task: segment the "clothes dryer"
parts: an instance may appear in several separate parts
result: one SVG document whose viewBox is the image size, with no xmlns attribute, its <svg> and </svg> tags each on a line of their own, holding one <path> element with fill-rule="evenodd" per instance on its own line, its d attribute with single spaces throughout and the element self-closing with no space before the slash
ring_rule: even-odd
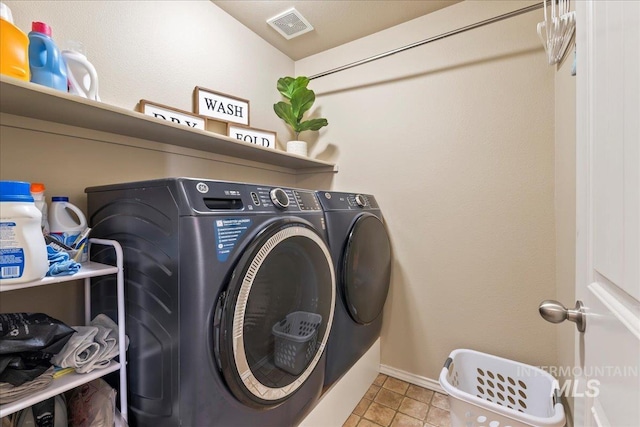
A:
<svg viewBox="0 0 640 427">
<path fill-rule="evenodd" d="M 390 281 L 392 255 L 390 242 L 381 211 L 374 196 L 352 193 L 330 192 L 318 192 L 318 197 L 323 208 L 326 221 L 328 239 L 336 272 L 337 294 L 334 320 L 327 347 L 327 363 L 325 377 L 325 387 L 332 385 L 356 363 L 380 336 L 383 314 L 383 307 L 387 297 Z"/>
<path fill-rule="evenodd" d="M 130 340 L 128 356 L 130 426 L 295 426 L 313 408 L 322 390 L 325 364 L 324 350 L 331 326 L 335 301 L 334 267 L 325 240 L 324 218 L 315 193 L 310 191 L 249 184 L 186 178 L 174 178 L 87 188 L 91 236 L 118 240 L 123 247 L 126 303 L 126 332 Z M 92 310 L 115 315 L 115 294 L 99 284 L 100 280 L 114 280 L 105 277 L 92 284 Z M 109 250 L 97 250 L 93 260 L 109 263 Z"/>
</svg>

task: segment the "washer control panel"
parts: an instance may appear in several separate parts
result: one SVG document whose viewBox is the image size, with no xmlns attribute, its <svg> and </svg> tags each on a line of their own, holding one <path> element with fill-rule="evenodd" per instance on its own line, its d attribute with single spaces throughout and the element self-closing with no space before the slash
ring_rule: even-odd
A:
<svg viewBox="0 0 640 427">
<path fill-rule="evenodd" d="M 264 208 L 276 207 L 278 210 L 295 211 L 321 211 L 321 207 L 317 197 L 314 191 L 313 191 L 275 187 L 255 187 L 251 193 L 251 197 L 255 210 L 259 207 Z"/>
<path fill-rule="evenodd" d="M 321 191 L 317 193 L 319 197 L 320 203 L 325 210 L 364 210 L 379 209 L 379 207 L 374 197 L 375 196 L 358 193 L 326 192 Z"/>
<path fill-rule="evenodd" d="M 265 186 L 252 184 L 185 178 L 180 181 L 185 194 L 190 200 L 195 212 L 206 213 L 223 211 L 268 212 L 321 212 L 322 208 L 315 191 L 280 187 Z"/>
<path fill-rule="evenodd" d="M 322 209 L 317 198 L 315 192 L 311 191 L 295 190 L 293 192 L 298 205 L 301 211 L 318 211 Z"/>
</svg>

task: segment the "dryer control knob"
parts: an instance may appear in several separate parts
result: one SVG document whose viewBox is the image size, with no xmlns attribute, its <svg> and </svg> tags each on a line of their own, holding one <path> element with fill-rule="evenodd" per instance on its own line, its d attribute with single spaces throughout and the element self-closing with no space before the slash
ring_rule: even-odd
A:
<svg viewBox="0 0 640 427">
<path fill-rule="evenodd" d="M 279 208 L 284 209 L 288 207 L 290 202 L 288 197 L 285 191 L 280 188 L 275 188 L 270 191 L 270 196 L 271 200 L 275 206 Z"/>
<path fill-rule="evenodd" d="M 356 204 L 360 207 L 366 207 L 367 203 L 367 202 L 366 198 L 362 195 L 361 194 L 357 194 L 355 197 Z"/>
</svg>

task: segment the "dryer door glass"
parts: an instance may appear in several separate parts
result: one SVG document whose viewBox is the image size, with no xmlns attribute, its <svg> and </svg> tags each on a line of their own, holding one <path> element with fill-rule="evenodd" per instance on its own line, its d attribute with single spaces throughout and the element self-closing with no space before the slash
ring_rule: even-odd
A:
<svg viewBox="0 0 640 427">
<path fill-rule="evenodd" d="M 383 223 L 376 216 L 369 214 L 363 214 L 356 219 L 350 230 L 342 259 L 341 274 L 341 284 L 344 298 L 351 317 L 360 324 L 369 324 L 379 316 L 386 300 L 390 282 L 391 260 L 391 250 L 389 238 Z"/>
<path fill-rule="evenodd" d="M 263 231 L 247 249 L 235 268 L 229 285 L 221 322 L 221 331 L 229 338 L 220 345 L 220 361 L 225 378 L 230 388 L 239 399 L 250 405 L 262 407 L 281 402 L 301 386 L 314 369 L 319 361 L 330 330 L 335 299 L 335 284 L 333 267 L 329 251 L 323 240 L 307 223 L 281 221 Z"/>
</svg>

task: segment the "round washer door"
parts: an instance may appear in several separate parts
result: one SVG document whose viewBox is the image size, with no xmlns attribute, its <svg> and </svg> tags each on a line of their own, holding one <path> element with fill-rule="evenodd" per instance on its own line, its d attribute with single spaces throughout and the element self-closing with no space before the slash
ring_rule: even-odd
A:
<svg viewBox="0 0 640 427">
<path fill-rule="evenodd" d="M 247 405 L 258 408 L 272 407 L 284 401 L 301 386 L 313 371 L 321 358 L 332 324 L 335 298 L 335 276 L 329 250 L 321 236 L 305 220 L 288 218 L 276 222 L 263 230 L 247 248 L 235 267 L 221 305 L 220 326 L 217 338 L 219 363 L 226 382 L 236 398 Z"/>
<path fill-rule="evenodd" d="M 388 234 L 381 220 L 372 214 L 364 213 L 356 218 L 350 229 L 343 253 L 341 269 L 341 287 L 344 300 L 350 315 L 355 322 L 365 325 L 372 322 L 380 315 L 387 297 L 390 282 L 391 268 L 391 247 Z"/>
</svg>

